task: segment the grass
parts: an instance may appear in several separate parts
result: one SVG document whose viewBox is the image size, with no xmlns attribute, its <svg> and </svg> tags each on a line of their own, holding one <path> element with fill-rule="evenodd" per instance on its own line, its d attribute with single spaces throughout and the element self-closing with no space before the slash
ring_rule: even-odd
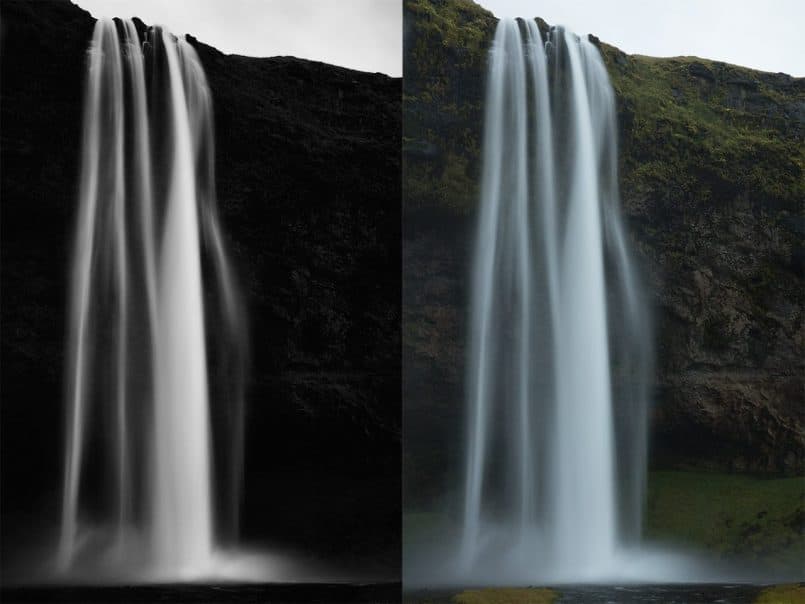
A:
<svg viewBox="0 0 805 604">
<path fill-rule="evenodd" d="M 805 587 L 797 583 L 792 585 L 780 585 L 764 589 L 756 600 L 756 604 L 805 604 Z"/>
<path fill-rule="evenodd" d="M 558 595 L 554 590 L 543 588 L 488 588 L 482 589 L 466 590 L 454 596 L 451 600 L 456 604 L 550 604 L 554 602 Z"/>
<path fill-rule="evenodd" d="M 793 209 L 805 193 L 805 151 L 787 116 L 790 108 L 803 101 L 803 94 L 794 89 L 783 91 L 758 72 L 741 67 L 690 57 L 661 59 L 636 55 L 623 56 L 613 47 L 603 44 L 601 49 L 622 109 L 633 121 L 624 134 L 625 163 L 622 175 L 627 186 L 636 189 L 642 184 L 688 188 L 698 202 L 707 202 L 711 193 L 711 181 L 701 179 L 701 167 L 732 191 L 746 190 L 754 196 L 777 200 L 785 207 Z M 695 63 L 718 77 L 718 83 L 708 83 L 690 72 Z M 726 82 L 737 81 L 752 82 L 754 89 L 742 92 Z"/>
<path fill-rule="evenodd" d="M 761 478 L 743 475 L 697 472 L 652 472 L 649 478 L 646 524 L 646 537 L 688 545 L 698 546 L 723 558 L 740 557 L 768 564 L 775 569 L 800 568 L 805 557 L 805 478 Z"/>
</svg>

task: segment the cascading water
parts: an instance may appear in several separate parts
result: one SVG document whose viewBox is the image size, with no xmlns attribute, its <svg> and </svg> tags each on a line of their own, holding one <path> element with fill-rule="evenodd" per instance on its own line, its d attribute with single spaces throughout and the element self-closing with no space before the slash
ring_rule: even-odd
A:
<svg viewBox="0 0 805 604">
<path fill-rule="evenodd" d="M 576 581 L 610 576 L 617 553 L 639 539 L 645 474 L 647 382 L 652 354 L 648 318 L 620 219 L 614 96 L 599 52 L 591 42 L 559 27 L 549 30 L 545 44 L 535 21 L 504 19 L 499 22 L 490 54 L 480 210 L 472 284 L 467 390 L 468 394 L 466 476 L 459 562 L 461 575 L 480 581 L 484 571 L 520 578 L 533 576 Z"/>
<path fill-rule="evenodd" d="M 225 539 L 237 536 L 243 442 L 243 376 L 245 353 L 243 311 L 223 244 L 216 208 L 211 97 L 200 61 L 191 45 L 158 27 L 140 33 L 132 20 L 98 20 L 89 52 L 77 228 L 72 268 L 68 344 L 68 407 L 59 567 L 65 571 L 105 558 L 107 566 L 122 568 L 143 567 L 162 579 L 186 579 L 210 573 L 214 550 Z"/>
</svg>

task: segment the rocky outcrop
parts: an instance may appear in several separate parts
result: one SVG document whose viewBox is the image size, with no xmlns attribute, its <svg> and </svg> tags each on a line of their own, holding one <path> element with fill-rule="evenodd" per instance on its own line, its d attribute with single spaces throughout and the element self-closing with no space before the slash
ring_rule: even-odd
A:
<svg viewBox="0 0 805 604">
<path fill-rule="evenodd" d="M 658 59 L 627 55 L 591 36 L 603 53 L 617 97 L 620 134 L 620 171 L 624 214 L 635 251 L 653 296 L 658 361 L 654 391 L 653 464 L 792 473 L 805 472 L 805 420 L 803 408 L 803 205 L 805 201 L 804 80 L 695 58 Z M 486 58 L 497 19 L 469 0 L 405 0 L 404 160 L 403 340 L 406 443 L 406 492 L 425 497 L 459 461 L 462 444 L 463 371 L 468 279 L 478 197 Z M 537 18 L 543 33 L 548 26 Z"/>
</svg>

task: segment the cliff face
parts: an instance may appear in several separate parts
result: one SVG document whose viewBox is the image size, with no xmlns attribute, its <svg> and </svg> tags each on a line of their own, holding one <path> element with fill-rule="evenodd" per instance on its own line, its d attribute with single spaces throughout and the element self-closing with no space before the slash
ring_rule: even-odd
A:
<svg viewBox="0 0 805 604">
<path fill-rule="evenodd" d="M 623 207 L 651 289 L 655 292 L 659 364 L 656 433 L 662 455 L 738 470 L 800 472 L 805 470 L 805 420 L 803 405 L 804 281 L 805 181 L 805 80 L 692 58 L 656 59 L 625 55 L 614 48 L 600 44 L 617 94 L 621 136 L 621 168 Z"/>
<path fill-rule="evenodd" d="M 385 560 L 395 569 L 399 523 L 400 377 L 400 80 L 288 57 L 260 59 L 226 55 L 189 37 L 198 51 L 211 88 L 215 110 L 217 187 L 222 225 L 248 308 L 251 360 L 248 401 L 245 534 Z M 2 457 L 3 529 L 5 538 L 20 515 L 45 510 L 55 519 L 62 459 L 62 406 L 67 277 L 76 204 L 86 54 L 95 19 L 66 0 L 2 0 L 2 148 Z M 41 516 L 23 524 L 42 524 Z"/>
<path fill-rule="evenodd" d="M 635 252 L 653 297 L 658 363 L 654 393 L 652 456 L 654 465 L 800 473 L 805 469 L 805 420 L 803 416 L 803 203 L 805 199 L 805 80 L 691 58 L 658 59 L 627 55 L 594 39 L 606 62 L 617 97 L 620 134 L 620 172 L 624 214 Z M 403 336 L 406 490 L 422 497 L 439 488 L 448 467 L 456 468 L 462 445 L 463 372 L 470 265 L 478 199 L 486 58 L 496 24 L 495 17 L 469 0 L 405 0 L 404 158 Z"/>
</svg>

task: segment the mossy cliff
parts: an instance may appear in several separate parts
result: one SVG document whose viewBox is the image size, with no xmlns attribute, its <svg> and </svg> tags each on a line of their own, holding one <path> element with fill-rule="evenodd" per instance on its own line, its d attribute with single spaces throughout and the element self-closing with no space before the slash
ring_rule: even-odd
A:
<svg viewBox="0 0 805 604">
<path fill-rule="evenodd" d="M 658 363 L 654 393 L 653 464 L 665 467 L 700 467 L 796 474 L 805 471 L 803 392 L 803 207 L 805 200 L 805 80 L 689 57 L 662 59 L 628 55 L 591 37 L 601 50 L 616 92 L 620 134 L 620 172 L 624 215 L 637 257 L 653 297 Z M 456 469 L 462 445 L 460 435 L 468 283 L 478 195 L 487 52 L 498 20 L 471 0 L 405 0 L 404 160 L 404 225 L 403 344 L 407 487 L 422 497 L 438 490 L 450 466 Z"/>
<path fill-rule="evenodd" d="M 805 200 L 805 80 L 691 58 L 658 59 L 630 57 L 609 46 L 601 45 L 617 93 L 621 133 L 621 172 L 624 209 L 652 291 L 656 292 L 659 366 L 657 435 L 673 449 L 733 469 L 801 472 L 805 466 L 803 439 L 803 259 L 803 204 Z"/>
</svg>

